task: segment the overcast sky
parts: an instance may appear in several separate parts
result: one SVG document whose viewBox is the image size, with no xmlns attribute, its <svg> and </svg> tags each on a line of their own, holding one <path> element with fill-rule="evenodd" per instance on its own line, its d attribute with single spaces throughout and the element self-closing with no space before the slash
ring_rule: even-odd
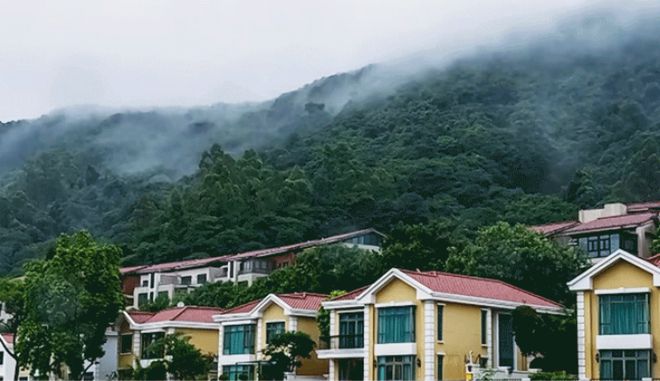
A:
<svg viewBox="0 0 660 381">
<path fill-rule="evenodd" d="M 268 99 L 323 76 L 358 68 L 370 63 L 390 60 L 422 50 L 434 49 L 454 51 L 480 44 L 487 45 L 516 30 L 543 30 L 562 18 L 594 5 L 594 1 L 580 0 L 492 0 L 397 0 L 314 1 L 310 0 L 219 1 L 115 0 L 105 2 L 84 0 L 32 1 L 0 0 L 0 121 L 39 116 L 56 108 L 89 104 L 118 107 L 183 106 Z"/>
</svg>

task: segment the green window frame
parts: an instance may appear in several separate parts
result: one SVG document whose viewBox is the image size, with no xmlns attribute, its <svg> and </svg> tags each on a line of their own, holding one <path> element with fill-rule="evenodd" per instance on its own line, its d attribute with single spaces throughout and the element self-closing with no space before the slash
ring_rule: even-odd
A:
<svg viewBox="0 0 660 381">
<path fill-rule="evenodd" d="M 283 322 L 270 322 L 266 323 L 266 344 L 270 343 L 272 338 L 285 332 L 285 323 Z"/>
<path fill-rule="evenodd" d="M 437 307 L 437 340 L 439 341 L 443 341 L 443 335 L 444 313 L 444 305 L 439 304 Z"/>
<path fill-rule="evenodd" d="M 615 294 L 599 295 L 599 335 L 605 335 L 630 334 L 643 334 L 650 333 L 649 293 L 631 293 L 629 294 Z"/>
<path fill-rule="evenodd" d="M 255 332 L 256 324 L 246 324 L 244 325 L 232 325 L 224 326 L 223 345 L 223 354 L 227 355 L 244 354 L 255 354 Z"/>
<path fill-rule="evenodd" d="M 361 348 L 365 345 L 363 344 L 364 334 L 364 312 L 351 312 L 349 313 L 339 313 L 339 331 L 338 344 L 339 348 Z"/>
<path fill-rule="evenodd" d="M 599 352 L 600 374 L 600 379 L 619 380 L 639 380 L 650 377 L 651 358 L 649 350 L 603 350 Z"/>
<path fill-rule="evenodd" d="M 120 337 L 120 354 L 128 354 L 132 353 L 133 338 L 133 334 L 122 334 Z"/>
<path fill-rule="evenodd" d="M 393 380 L 402 381 L 410 381 L 415 379 L 415 356 L 379 356 L 377 359 L 377 379 L 380 381 L 389 381 Z"/>
<path fill-rule="evenodd" d="M 206 284 L 207 282 L 207 274 L 205 273 L 201 274 L 199 274 L 196 276 L 196 280 L 197 284 Z"/>
<path fill-rule="evenodd" d="M 255 380 L 255 365 L 229 365 L 222 367 L 222 374 L 225 375 L 227 380 L 230 381 Z"/>
<path fill-rule="evenodd" d="M 415 341 L 415 310 L 414 306 L 404 306 L 402 307 L 386 307 L 378 308 L 378 344 L 413 342 Z"/>
<path fill-rule="evenodd" d="M 152 348 L 150 348 L 154 342 L 163 338 L 164 338 L 165 332 L 154 332 L 150 333 L 143 333 L 141 336 L 141 359 L 158 359 L 164 357 L 162 351 L 157 351 Z"/>
<path fill-rule="evenodd" d="M 438 355 L 437 358 L 437 379 L 438 381 L 442 381 L 443 380 L 444 362 L 444 355 Z"/>
<path fill-rule="evenodd" d="M 487 337 L 488 317 L 488 311 L 486 310 L 481 310 L 481 344 L 483 345 L 487 345 Z"/>
</svg>

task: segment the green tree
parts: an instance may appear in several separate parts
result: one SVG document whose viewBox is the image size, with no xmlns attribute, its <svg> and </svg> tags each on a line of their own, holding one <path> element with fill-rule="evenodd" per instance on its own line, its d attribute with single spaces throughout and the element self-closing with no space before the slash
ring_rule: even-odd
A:
<svg viewBox="0 0 660 381">
<path fill-rule="evenodd" d="M 315 346 L 314 342 L 309 335 L 303 332 L 296 331 L 294 332 L 285 332 L 274 337 L 263 351 L 264 354 L 271 364 L 264 372 L 263 379 L 272 380 L 284 380 L 284 372 L 293 372 L 297 368 L 301 366 L 301 360 L 305 358 L 309 359 Z"/>
<path fill-rule="evenodd" d="M 447 271 L 471 275 L 499 279 L 543 296 L 569 305 L 573 303 L 574 298 L 565 283 L 581 272 L 589 264 L 586 256 L 579 250 L 558 244 L 530 230 L 525 225 L 516 225 L 512 226 L 507 223 L 501 222 L 480 230 L 475 240 L 460 249 L 452 249 L 447 264 Z"/>
<path fill-rule="evenodd" d="M 320 340 L 329 343 L 330 337 L 330 315 L 328 311 L 321 307 L 318 312 L 316 320 L 317 320 L 317 325 L 319 329 L 320 335 Z M 333 290 L 328 297 L 328 299 L 332 299 L 336 297 L 341 296 L 347 292 L 343 290 Z"/>
<path fill-rule="evenodd" d="M 172 374 L 177 380 L 194 380 L 199 377 L 201 379 L 206 379 L 212 363 L 213 359 L 212 355 L 205 355 L 197 348 L 189 342 L 190 337 L 177 335 L 167 335 L 151 344 L 150 349 L 158 353 L 163 353 L 165 361 L 163 361 L 168 373 Z"/>
<path fill-rule="evenodd" d="M 54 250 L 46 260 L 35 261 L 26 265 L 24 300 L 25 314 L 19 326 L 16 350 L 21 364 L 29 365 L 33 374 L 44 375 L 59 371 L 65 365 L 73 379 L 80 379 L 85 372 L 84 363 L 92 364 L 105 353 L 102 347 L 106 340 L 105 333 L 107 327 L 115 321 L 118 312 L 123 306 L 123 297 L 120 286 L 119 267 L 120 250 L 115 246 L 96 242 L 89 232 L 84 231 L 68 235 L 60 235 Z"/>
<path fill-rule="evenodd" d="M 577 343 L 575 339 L 577 334 L 576 315 L 561 316 L 541 315 L 529 306 L 520 306 L 513 311 L 513 327 L 516 343 L 524 355 L 536 357 L 532 362 L 532 366 L 551 372 L 558 371 L 565 371 L 571 373 L 576 371 Z"/>
<path fill-rule="evenodd" d="M 16 350 L 16 344 L 15 339 L 25 313 L 25 306 L 24 285 L 22 281 L 18 279 L 12 279 L 2 278 L 0 281 L 0 299 L 4 304 L 5 310 L 11 317 L 6 320 L 0 322 L 0 332 L 5 333 L 10 333 L 15 341 L 11 343 L 12 347 L 11 349 L 6 346 L 4 340 L 0 340 L 4 348 L 4 352 L 15 360 L 14 373 L 14 380 L 18 380 L 20 364 Z"/>
</svg>

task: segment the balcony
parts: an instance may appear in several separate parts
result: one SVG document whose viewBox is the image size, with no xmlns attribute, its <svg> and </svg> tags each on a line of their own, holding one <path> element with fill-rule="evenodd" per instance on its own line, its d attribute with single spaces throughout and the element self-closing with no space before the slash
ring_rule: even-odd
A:
<svg viewBox="0 0 660 381">
<path fill-rule="evenodd" d="M 249 274 L 270 274 L 272 271 L 272 265 L 270 261 L 257 259 L 251 259 L 244 262 L 240 263 L 238 274 L 240 275 Z"/>
<path fill-rule="evenodd" d="M 319 343 L 319 348 L 317 351 L 317 355 L 319 359 L 350 358 L 356 358 L 363 357 L 365 353 L 363 342 L 363 334 L 351 334 L 331 336 L 328 342 L 323 341 Z"/>
</svg>

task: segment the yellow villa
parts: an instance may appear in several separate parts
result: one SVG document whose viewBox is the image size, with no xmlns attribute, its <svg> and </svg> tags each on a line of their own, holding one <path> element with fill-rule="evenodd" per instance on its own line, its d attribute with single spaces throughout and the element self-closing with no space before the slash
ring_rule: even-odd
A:
<svg viewBox="0 0 660 381">
<path fill-rule="evenodd" d="M 118 372 L 121 379 L 123 372 L 136 368 L 138 364 L 143 367 L 148 366 L 151 362 L 162 358 L 162 354 L 152 353 L 149 349 L 150 344 L 168 334 L 178 334 L 190 338 L 189 342 L 206 354 L 210 354 L 217 358 L 218 329 L 217 324 L 213 322 L 213 316 L 224 311 L 220 308 L 187 306 L 182 306 L 167 309 L 157 312 L 149 312 L 134 310 L 123 311 L 123 316 L 119 319 L 118 340 Z"/>
<path fill-rule="evenodd" d="M 498 380 L 510 375 L 521 379 L 528 367 L 528 359 L 521 355 L 514 342 L 511 311 L 521 305 L 527 305 L 542 313 L 560 314 L 564 310 L 561 305 L 497 280 L 464 276 L 439 272 L 423 272 L 392 269 L 371 285 L 323 303 L 323 307 L 330 312 L 330 348 L 317 351 L 319 358 L 330 360 L 328 380 L 454 380 L 465 379 L 467 370 L 478 376 L 479 369 L 496 368 Z"/>
<path fill-rule="evenodd" d="M 660 346 L 660 314 L 655 312 L 660 310 L 660 255 L 644 259 L 622 250 L 618 250 L 568 283 L 570 289 L 577 293 L 578 359 L 578 370 L 580 380 L 599 379 L 630 380 L 652 379 L 660 376 L 660 366 L 656 358 L 656 352 Z"/>
<path fill-rule="evenodd" d="M 271 294 L 263 299 L 253 301 L 229 310 L 215 316 L 214 320 L 219 324 L 220 338 L 218 348 L 219 357 L 218 362 L 218 374 L 231 381 L 242 379 L 254 380 L 258 378 L 258 365 L 264 363 L 262 352 L 272 336 L 287 331 L 298 331 L 306 333 L 318 344 L 320 335 L 316 319 L 322 301 L 326 299 L 327 295 L 308 293 L 291 293 L 289 294 Z M 294 376 L 298 379 L 317 379 L 322 380 L 328 371 L 328 360 L 319 360 L 314 353 L 310 359 L 303 359 L 301 367 L 297 368 Z"/>
</svg>

